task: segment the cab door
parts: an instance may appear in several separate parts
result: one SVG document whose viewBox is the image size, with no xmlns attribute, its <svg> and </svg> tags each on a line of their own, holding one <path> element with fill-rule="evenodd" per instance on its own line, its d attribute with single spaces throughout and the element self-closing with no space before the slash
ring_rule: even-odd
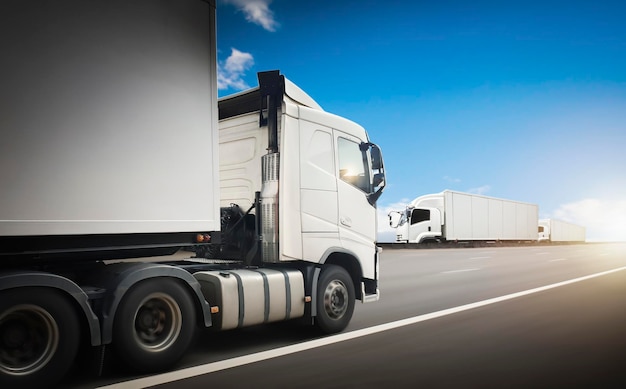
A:
<svg viewBox="0 0 626 389">
<path fill-rule="evenodd" d="M 336 149 L 338 216 L 339 237 L 343 248 L 362 259 L 363 274 L 367 278 L 375 278 L 374 262 L 363 259 L 373 258 L 375 252 L 376 230 L 376 208 L 368 200 L 368 196 L 372 191 L 372 181 L 367 148 L 362 148 L 362 142 L 357 138 L 334 129 L 334 134 Z"/>
</svg>

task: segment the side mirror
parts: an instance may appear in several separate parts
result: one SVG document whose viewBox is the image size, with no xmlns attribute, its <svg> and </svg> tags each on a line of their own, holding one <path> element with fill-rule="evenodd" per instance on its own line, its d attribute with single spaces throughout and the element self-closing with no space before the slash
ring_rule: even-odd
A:
<svg viewBox="0 0 626 389">
<path fill-rule="evenodd" d="M 375 170 L 382 170 L 383 168 L 383 163 L 382 154 L 379 147 L 376 145 L 371 145 L 370 153 L 371 157 L 372 169 Z"/>
<path fill-rule="evenodd" d="M 373 177 L 373 186 L 374 188 L 379 187 L 383 182 L 384 184 L 385 177 L 384 173 L 375 173 Z"/>
<path fill-rule="evenodd" d="M 361 143 L 360 146 L 361 151 L 366 151 L 369 147 L 370 154 L 371 170 L 372 168 L 371 175 L 372 183 L 371 192 L 367 196 L 368 201 L 371 205 L 375 205 L 376 202 L 381 195 L 386 185 L 382 154 L 380 148 L 374 144 L 369 142 L 367 143 Z"/>
<path fill-rule="evenodd" d="M 401 215 L 400 212 L 395 211 L 391 211 L 388 215 L 389 219 L 389 223 L 390 227 L 395 228 L 397 228 L 401 219 Z"/>
</svg>

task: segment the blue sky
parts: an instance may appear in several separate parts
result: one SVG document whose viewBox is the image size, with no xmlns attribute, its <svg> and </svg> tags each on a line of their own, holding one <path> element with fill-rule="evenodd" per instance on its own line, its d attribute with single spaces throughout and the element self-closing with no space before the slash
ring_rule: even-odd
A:
<svg viewBox="0 0 626 389">
<path fill-rule="evenodd" d="M 449 189 L 539 204 L 539 218 L 550 217 L 586 226 L 588 241 L 626 241 L 626 1 L 458 1 L 246 0 L 217 0 L 219 95 L 223 96 L 256 85 L 257 71 L 278 69 L 313 97 L 327 111 L 349 118 L 365 127 L 373 140 L 383 148 L 389 184 L 379 202 L 379 240 L 389 242 L 394 232 L 387 227 L 386 215 L 389 210 L 401 210 L 412 198 Z"/>
</svg>

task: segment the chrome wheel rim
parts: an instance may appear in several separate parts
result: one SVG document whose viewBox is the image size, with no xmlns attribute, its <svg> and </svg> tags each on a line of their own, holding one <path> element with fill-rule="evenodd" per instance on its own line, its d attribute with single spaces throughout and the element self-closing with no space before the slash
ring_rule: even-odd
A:
<svg viewBox="0 0 626 389">
<path fill-rule="evenodd" d="M 324 293 L 324 308 L 329 317 L 333 319 L 340 319 L 346 312 L 348 308 L 349 296 L 346 285 L 341 280 L 332 280 L 327 286 Z"/>
<path fill-rule="evenodd" d="M 179 336 L 182 325 L 182 314 L 180 308 L 174 299 L 169 295 L 162 293 L 152 293 L 144 298 L 135 315 L 134 322 L 135 330 L 134 335 L 138 345 L 145 350 L 152 352 L 158 352 L 166 349 L 174 343 Z"/>
</svg>

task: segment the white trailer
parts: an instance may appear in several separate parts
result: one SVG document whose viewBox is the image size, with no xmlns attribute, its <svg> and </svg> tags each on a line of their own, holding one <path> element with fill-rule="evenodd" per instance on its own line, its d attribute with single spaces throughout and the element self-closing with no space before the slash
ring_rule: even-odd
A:
<svg viewBox="0 0 626 389">
<path fill-rule="evenodd" d="M 419 243 L 443 241 L 532 241 L 536 240 L 536 226 L 538 218 L 538 205 L 466 193 L 446 190 L 440 193 L 421 196 L 412 201 L 403 212 L 391 212 L 389 216 L 390 226 L 397 229 L 396 242 L 403 243 Z"/>
<path fill-rule="evenodd" d="M 540 219 L 538 222 L 538 242 L 584 242 L 586 239 L 586 227 L 560 220 L 552 219 Z"/>
<path fill-rule="evenodd" d="M 258 73 L 259 86 L 217 101 L 215 0 L 154 1 L 150 0 L 6 0 L 0 14 L 1 85 L 0 154 L 0 388 L 53 386 L 69 370 L 80 351 L 89 350 L 102 359 L 110 351 L 127 367 L 144 373 L 169 368 L 185 353 L 197 328 L 229 329 L 280 320 L 299 319 L 328 333 L 342 331 L 350 323 L 356 299 L 366 302 L 378 300 L 378 250 L 376 246 L 376 201 L 383 191 L 385 179 L 381 152 L 360 125 L 324 111 L 311 97 L 277 71 Z"/>
</svg>

